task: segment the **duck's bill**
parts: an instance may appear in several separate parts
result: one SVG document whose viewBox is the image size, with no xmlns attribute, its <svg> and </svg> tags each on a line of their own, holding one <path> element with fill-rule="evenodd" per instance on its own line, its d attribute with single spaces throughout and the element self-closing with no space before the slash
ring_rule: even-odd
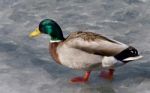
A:
<svg viewBox="0 0 150 93">
<path fill-rule="evenodd" d="M 129 57 L 123 60 L 124 61 L 132 61 L 137 60 L 143 58 L 143 56 L 138 56 L 134 57 Z"/>
<path fill-rule="evenodd" d="M 41 33 L 39 30 L 39 28 L 36 28 L 34 31 L 29 34 L 29 37 L 35 37 L 40 35 Z"/>
</svg>

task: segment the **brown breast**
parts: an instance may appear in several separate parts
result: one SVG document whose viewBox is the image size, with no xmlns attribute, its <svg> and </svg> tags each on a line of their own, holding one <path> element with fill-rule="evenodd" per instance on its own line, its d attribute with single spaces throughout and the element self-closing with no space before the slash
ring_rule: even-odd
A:
<svg viewBox="0 0 150 93">
<path fill-rule="evenodd" d="M 63 42 L 55 42 L 53 43 L 49 43 L 49 51 L 53 59 L 59 64 L 61 64 L 60 59 L 59 61 L 59 57 L 56 51 L 57 50 L 57 46 Z"/>
</svg>

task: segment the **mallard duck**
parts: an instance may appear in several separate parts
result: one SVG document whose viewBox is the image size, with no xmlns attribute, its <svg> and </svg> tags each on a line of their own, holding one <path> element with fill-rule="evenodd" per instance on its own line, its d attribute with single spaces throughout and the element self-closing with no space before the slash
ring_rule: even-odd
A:
<svg viewBox="0 0 150 93">
<path fill-rule="evenodd" d="M 98 70 L 105 68 L 109 69 L 108 70 L 107 72 L 105 71 L 100 74 L 100 76 L 110 80 L 112 80 L 115 66 L 116 64 L 120 64 L 122 65 L 134 60 L 136 60 L 141 58 L 143 57 L 139 55 L 137 49 L 136 49 L 133 47 L 112 39 L 110 39 L 100 34 L 98 34 L 91 32 L 85 32 L 81 31 L 69 33 L 71 34 L 68 37 L 64 38 L 62 31 L 60 27 L 54 20 L 50 19 L 45 19 L 40 22 L 39 27 L 36 28 L 35 31 L 31 32 L 29 35 L 30 37 L 34 37 L 40 35 L 41 33 L 50 35 L 49 51 L 52 57 L 57 63 L 73 69 L 85 70 L 85 73 L 83 77 L 76 77 L 70 80 L 71 82 L 76 83 L 83 82 L 87 82 L 89 79 L 91 71 Z"/>
</svg>

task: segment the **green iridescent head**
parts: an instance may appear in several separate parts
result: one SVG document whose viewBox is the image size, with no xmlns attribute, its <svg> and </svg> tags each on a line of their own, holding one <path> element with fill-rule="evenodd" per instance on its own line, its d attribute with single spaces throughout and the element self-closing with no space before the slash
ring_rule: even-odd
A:
<svg viewBox="0 0 150 93">
<path fill-rule="evenodd" d="M 33 37 L 39 35 L 40 33 L 47 34 L 52 38 L 49 40 L 54 41 L 60 41 L 64 40 L 63 34 L 61 29 L 59 25 L 54 21 L 50 19 L 45 19 L 41 21 L 38 28 L 34 29 L 36 30 L 30 34 L 30 37 Z"/>
</svg>

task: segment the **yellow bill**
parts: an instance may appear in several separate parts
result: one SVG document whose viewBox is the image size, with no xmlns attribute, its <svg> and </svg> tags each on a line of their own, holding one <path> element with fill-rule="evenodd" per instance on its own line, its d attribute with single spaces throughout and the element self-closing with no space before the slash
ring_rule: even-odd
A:
<svg viewBox="0 0 150 93">
<path fill-rule="evenodd" d="M 40 35 L 41 33 L 39 30 L 39 28 L 36 28 L 34 31 L 29 34 L 29 37 L 35 37 Z"/>
</svg>

